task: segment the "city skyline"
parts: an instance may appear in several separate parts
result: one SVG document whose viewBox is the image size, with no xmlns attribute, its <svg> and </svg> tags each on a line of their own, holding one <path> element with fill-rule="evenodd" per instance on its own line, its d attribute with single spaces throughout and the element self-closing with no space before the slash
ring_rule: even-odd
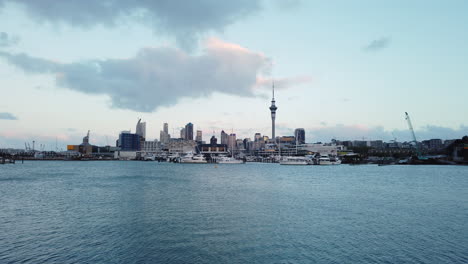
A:
<svg viewBox="0 0 468 264">
<path fill-rule="evenodd" d="M 171 128 L 180 128 L 192 121 L 196 126 L 193 131 L 201 130 L 206 142 L 215 130 L 218 136 L 222 129 L 241 138 L 253 138 L 256 132 L 271 136 L 271 114 L 269 110 L 272 78 L 276 85 L 275 98 L 279 108 L 276 118 L 276 135 L 294 135 L 295 128 L 305 128 L 306 142 L 329 141 L 333 138 L 344 140 L 375 139 L 407 141 L 412 139 L 403 116 L 406 111 L 411 115 L 419 140 L 434 138 L 450 139 L 459 138 L 468 133 L 466 102 L 468 81 L 466 64 L 468 36 L 462 34 L 468 21 L 463 12 L 468 6 L 463 0 L 449 3 L 394 1 L 390 3 L 361 2 L 357 4 L 342 2 L 335 4 L 304 1 L 237 1 L 224 8 L 215 1 L 198 4 L 180 2 L 178 8 L 192 10 L 194 20 L 205 22 L 195 25 L 175 9 L 165 9 L 157 4 L 145 6 L 125 6 L 147 10 L 147 17 L 136 18 L 123 9 L 121 1 L 109 1 L 115 16 L 98 7 L 92 12 L 79 3 L 74 6 L 60 5 L 54 14 L 30 2 L 17 0 L 1 0 L 0 51 L 0 143 L 1 147 L 22 147 L 33 140 L 51 146 L 68 144 L 79 140 L 91 129 L 91 140 L 100 145 L 111 144 L 120 132 L 134 127 L 137 116 L 146 121 L 147 139 L 158 139 L 164 122 L 170 123 L 169 135 L 176 136 Z M 220 16 L 203 17 L 207 9 Z M 155 21 L 167 21 L 166 30 Z M 69 19 L 72 10 L 77 16 Z M 229 72 L 217 70 L 229 68 Z"/>
</svg>

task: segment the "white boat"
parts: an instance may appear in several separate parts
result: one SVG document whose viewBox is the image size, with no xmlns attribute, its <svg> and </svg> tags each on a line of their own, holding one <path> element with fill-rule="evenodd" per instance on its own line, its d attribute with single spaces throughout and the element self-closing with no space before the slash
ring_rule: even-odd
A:
<svg viewBox="0 0 468 264">
<path fill-rule="evenodd" d="M 222 164 L 242 164 L 245 162 L 242 160 L 236 159 L 232 157 L 221 156 L 216 159 L 217 163 Z"/>
<path fill-rule="evenodd" d="M 327 155 L 321 155 L 319 159 L 318 165 L 337 165 L 341 164 L 341 160 L 340 160 L 337 158 L 331 158 Z"/>
<path fill-rule="evenodd" d="M 199 154 L 193 155 L 195 154 L 191 153 L 192 152 L 188 153 L 183 157 L 180 159 L 180 163 L 192 163 L 194 164 L 207 163 L 207 161 L 203 155 Z"/>
<path fill-rule="evenodd" d="M 142 158 L 146 161 L 154 161 L 156 160 L 156 156 L 153 154 L 148 154 L 146 155 Z"/>
<path fill-rule="evenodd" d="M 281 164 L 279 165 L 309 165 L 308 160 L 308 159 L 304 157 L 292 156 L 284 156 L 286 157 L 282 157 L 282 158 L 279 163 Z"/>
</svg>

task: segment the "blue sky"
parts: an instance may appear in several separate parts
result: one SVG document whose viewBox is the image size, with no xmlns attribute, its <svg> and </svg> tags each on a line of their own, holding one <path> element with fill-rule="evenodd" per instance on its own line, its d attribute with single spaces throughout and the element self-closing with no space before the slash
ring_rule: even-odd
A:
<svg viewBox="0 0 468 264">
<path fill-rule="evenodd" d="M 96 144 L 112 144 L 121 130 L 134 129 L 138 116 L 147 122 L 147 134 L 150 139 L 158 138 L 163 122 L 168 122 L 172 133 L 190 121 L 203 131 L 205 141 L 215 131 L 217 136 L 221 129 L 251 138 L 256 131 L 270 135 L 270 79 L 277 79 L 277 110 L 278 135 L 289 135 L 297 127 L 305 127 L 307 141 L 328 141 L 332 138 L 345 139 L 391 139 L 408 140 L 410 136 L 404 117 L 405 110 L 411 114 L 418 138 L 453 138 L 468 134 L 466 99 L 468 95 L 468 1 L 299 1 L 295 0 L 233 1 L 141 1 L 139 6 L 127 1 L 111 0 L 108 6 L 97 6 L 95 1 L 68 1 L 58 5 L 56 1 L 0 0 L 0 147 L 22 147 L 25 141 L 35 140 L 54 147 L 56 137 L 59 145 L 78 143 L 89 128 L 92 132 L 91 141 Z"/>
</svg>

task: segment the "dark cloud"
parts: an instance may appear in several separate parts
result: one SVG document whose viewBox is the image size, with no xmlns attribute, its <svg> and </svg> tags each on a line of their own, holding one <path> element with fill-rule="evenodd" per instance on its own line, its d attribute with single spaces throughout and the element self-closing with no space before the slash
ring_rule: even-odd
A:
<svg viewBox="0 0 468 264">
<path fill-rule="evenodd" d="M 19 42 L 19 37 L 10 35 L 8 33 L 4 32 L 0 32 L 0 47 L 7 47 L 15 45 Z"/>
<path fill-rule="evenodd" d="M 196 40 L 199 35 L 209 31 L 221 31 L 228 25 L 233 23 L 237 20 L 255 13 L 260 10 L 260 0 L 240 0 L 230 1 L 208 0 L 141 0 L 137 1 L 117 0 L 96 1 L 92 0 L 68 0 L 64 1 L 50 0 L 0 0 L 0 7 L 5 3 L 15 3 L 24 8 L 29 15 L 38 21 L 56 24 L 65 24 L 73 26 L 87 28 L 97 25 L 114 26 L 124 19 L 130 19 L 152 27 L 155 31 L 172 35 L 184 46 L 190 46 Z"/>
<path fill-rule="evenodd" d="M 17 117 L 10 113 L 6 112 L 0 112 L 0 120 L 17 120 Z"/>
<path fill-rule="evenodd" d="M 372 41 L 366 46 L 362 49 L 367 52 L 372 52 L 381 50 L 386 48 L 390 45 L 391 41 L 392 40 L 388 37 L 381 37 L 383 38 L 376 39 Z"/>
<path fill-rule="evenodd" d="M 191 55 L 181 50 L 173 48 L 149 48 L 141 49 L 135 57 L 127 59 L 94 60 L 65 64 L 29 56 L 25 54 L 14 54 L 0 51 L 0 57 L 29 73 L 55 73 L 57 85 L 63 87 L 90 94 L 103 94 L 110 96 L 113 107 L 144 112 L 150 112 L 161 106 L 170 106 L 176 104 L 180 98 L 195 98 L 204 97 L 216 92 L 241 96 L 255 96 L 258 85 L 259 76 L 264 68 L 268 68 L 271 64 L 270 60 L 260 53 L 253 52 L 237 45 L 228 43 L 215 39 L 210 39 L 206 44 L 203 52 L 199 55 Z M 283 82 L 291 84 L 287 79 Z"/>
</svg>

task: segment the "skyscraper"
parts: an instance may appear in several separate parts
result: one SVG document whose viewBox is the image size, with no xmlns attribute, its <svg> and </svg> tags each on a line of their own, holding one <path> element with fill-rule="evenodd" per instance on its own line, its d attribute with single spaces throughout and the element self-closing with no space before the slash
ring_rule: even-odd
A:
<svg viewBox="0 0 468 264">
<path fill-rule="evenodd" d="M 136 126 L 136 134 L 140 136 L 143 140 L 143 142 L 145 138 L 146 140 L 146 122 L 141 122 L 141 119 L 139 119 Z"/>
<path fill-rule="evenodd" d="M 193 140 L 193 125 L 192 123 L 188 123 L 185 127 L 185 139 L 188 140 Z"/>
<path fill-rule="evenodd" d="M 164 130 L 160 131 L 160 142 L 163 143 L 168 143 L 170 139 L 170 134 L 168 132 L 168 123 L 164 123 L 163 125 L 163 129 Z"/>
<path fill-rule="evenodd" d="M 183 127 L 180 131 L 180 138 L 182 139 L 186 139 L 186 129 L 184 128 Z"/>
<path fill-rule="evenodd" d="M 275 124 L 276 112 L 277 108 L 275 104 L 274 91 L 274 84 L 273 82 L 272 91 L 272 99 L 270 108 L 269 108 L 271 112 L 272 126 L 272 139 L 275 140 Z"/>
<path fill-rule="evenodd" d="M 305 132 L 304 128 L 299 128 L 295 129 L 295 139 L 298 145 L 299 144 L 305 144 Z"/>
<path fill-rule="evenodd" d="M 196 141 L 198 142 L 202 142 L 202 131 L 201 130 L 197 130 L 196 135 Z"/>
<path fill-rule="evenodd" d="M 232 150 L 235 149 L 236 149 L 236 135 L 235 133 L 231 133 L 228 138 L 228 148 Z"/>
<path fill-rule="evenodd" d="M 228 144 L 228 134 L 223 131 L 225 130 L 222 130 L 221 133 L 221 144 L 229 145 Z"/>
</svg>

